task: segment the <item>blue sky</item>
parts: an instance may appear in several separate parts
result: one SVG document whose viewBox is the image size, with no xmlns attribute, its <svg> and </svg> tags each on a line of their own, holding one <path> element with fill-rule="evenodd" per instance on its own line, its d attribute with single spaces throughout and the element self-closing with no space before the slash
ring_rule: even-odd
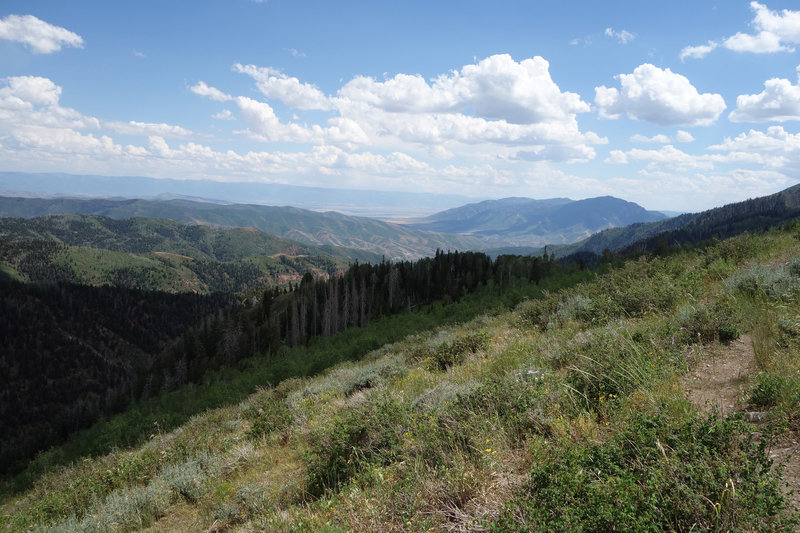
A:
<svg viewBox="0 0 800 533">
<path fill-rule="evenodd" d="M 0 170 L 274 182 L 328 187 L 457 193 L 480 197 L 530 196 L 582 198 L 610 194 L 656 209 L 697 210 L 774 192 L 797 183 L 800 166 L 800 84 L 800 10 L 791 2 L 702 1 L 682 2 L 351 2 L 267 0 L 133 2 L 5 0 L 0 8 Z"/>
</svg>

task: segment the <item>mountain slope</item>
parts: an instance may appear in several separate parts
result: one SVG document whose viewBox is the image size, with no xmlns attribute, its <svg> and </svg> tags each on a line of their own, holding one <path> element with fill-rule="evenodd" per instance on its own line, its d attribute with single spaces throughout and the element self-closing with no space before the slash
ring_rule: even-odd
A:
<svg viewBox="0 0 800 533">
<path fill-rule="evenodd" d="M 800 300 L 783 296 L 800 292 L 795 229 L 741 237 L 663 258 L 645 257 L 618 264 L 584 283 L 560 283 L 516 307 L 394 341 L 319 376 L 266 383 L 271 359 L 257 356 L 241 363 L 242 371 L 192 389 L 162 395 L 161 404 L 177 404 L 197 391 L 228 391 L 235 380 L 261 376 L 264 387 L 245 399 L 200 414 L 175 431 L 153 431 L 147 442 L 133 448 L 82 460 L 43 475 L 31 490 L 6 497 L 0 508 L 0 527 L 10 530 L 79 531 L 103 529 L 165 531 L 524 531 L 797 531 L 783 491 L 782 470 L 773 468 L 770 453 L 782 432 L 797 441 L 800 333 L 795 326 Z M 740 333 L 748 334 L 764 359 L 763 371 L 739 376 L 750 396 L 736 407 L 745 412 L 725 419 L 687 401 L 680 377 L 689 368 L 717 358 Z M 353 347 L 384 332 L 398 333 L 400 322 L 390 321 L 351 331 Z M 319 357 L 316 344 L 290 351 L 285 364 Z M 764 412 L 771 422 L 755 427 L 742 419 L 751 411 Z M 495 310 L 470 294 L 460 304 Z M 414 312 L 397 316 L 408 324 Z"/>
<path fill-rule="evenodd" d="M 526 198 L 510 198 L 480 202 L 441 212 L 422 219 L 411 225 L 416 228 L 486 238 L 501 239 L 514 246 L 541 246 L 545 244 L 557 244 L 574 242 L 600 230 L 612 227 L 624 226 L 637 222 L 650 222 L 666 218 L 661 212 L 648 211 L 634 203 L 608 196 L 577 201 L 561 198 L 538 200 Z"/>
<path fill-rule="evenodd" d="M 625 227 L 608 229 L 579 242 L 569 245 L 551 247 L 558 256 L 564 256 L 580 252 L 589 252 L 600 254 L 605 249 L 622 252 L 652 250 L 659 246 L 669 246 L 697 242 L 715 237 L 723 239 L 747 231 L 761 231 L 771 227 L 780 222 L 792 219 L 800 215 L 800 184 L 771 195 L 730 204 L 698 213 L 690 213 L 667 219 L 649 223 L 635 224 Z"/>
<path fill-rule="evenodd" d="M 369 252 L 342 248 L 309 246 L 272 236 L 251 228 L 215 229 L 207 226 L 187 225 L 170 220 L 138 218 L 120 220 L 90 215 L 50 215 L 31 219 L 0 218 L 0 277 L 35 283 L 71 282 L 92 285 L 105 285 L 171 292 L 240 292 L 263 284 L 280 285 L 298 282 L 307 271 L 324 277 L 346 269 L 352 261 L 377 262 L 381 258 Z"/>
<path fill-rule="evenodd" d="M 483 244 L 480 240 L 468 237 L 431 233 L 368 218 L 348 216 L 333 212 L 320 213 L 297 208 L 236 204 L 224 205 L 184 200 L 130 200 L 51 198 L 47 199 L 35 198 L 0 197 L 0 215 L 12 217 L 29 217 L 67 213 L 100 215 L 118 219 L 135 217 L 166 218 L 189 224 L 200 224 L 224 227 L 253 227 L 270 234 L 312 245 L 332 245 L 364 250 L 393 259 L 411 259 L 434 255 L 436 249 L 477 249 Z"/>
</svg>

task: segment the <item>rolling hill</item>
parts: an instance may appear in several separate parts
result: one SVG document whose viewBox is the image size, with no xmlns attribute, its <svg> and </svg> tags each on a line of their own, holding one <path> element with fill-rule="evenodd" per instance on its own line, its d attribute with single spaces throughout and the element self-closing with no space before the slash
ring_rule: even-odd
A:
<svg viewBox="0 0 800 533">
<path fill-rule="evenodd" d="M 447 210 L 416 221 L 410 225 L 418 229 L 496 240 L 501 239 L 511 245 L 520 246 L 542 246 L 546 244 L 562 244 L 575 242 L 606 228 L 624 226 L 639 222 L 653 222 L 666 218 L 663 213 L 646 210 L 637 204 L 609 196 L 575 201 L 563 198 L 539 200 L 527 198 L 509 198 L 485 201 Z"/>
<path fill-rule="evenodd" d="M 215 229 L 207 226 L 187 225 L 170 220 L 138 218 L 120 220 L 90 215 L 50 215 L 31 219 L 15 218 L 0 218 L 0 277 L 35 283 L 73 282 L 91 285 L 105 285 L 171 292 L 237 292 L 264 284 L 281 285 L 298 282 L 306 272 L 325 276 L 344 270 L 352 261 L 377 262 L 381 257 L 363 250 L 310 246 L 273 236 L 252 228 Z"/>
<path fill-rule="evenodd" d="M 366 251 L 392 259 L 412 259 L 434 255 L 437 249 L 478 249 L 486 244 L 477 238 L 427 232 L 369 218 L 348 216 L 333 212 L 322 213 L 291 207 L 279 207 L 243 204 L 221 204 L 184 200 L 149 200 L 133 199 L 123 200 L 99 199 L 0 197 L 0 215 L 10 217 L 33 217 L 51 214 L 77 214 L 100 215 L 116 219 L 139 217 L 171 219 L 187 224 L 209 225 L 223 228 L 240 227 L 251 227 L 276 236 L 318 246 L 327 245 L 352 248 Z"/>
</svg>

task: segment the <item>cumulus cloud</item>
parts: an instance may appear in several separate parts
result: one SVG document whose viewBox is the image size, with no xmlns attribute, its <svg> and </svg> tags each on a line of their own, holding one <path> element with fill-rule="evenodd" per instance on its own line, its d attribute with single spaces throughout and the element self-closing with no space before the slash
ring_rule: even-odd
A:
<svg viewBox="0 0 800 533">
<path fill-rule="evenodd" d="M 0 130 L 21 126 L 45 126 L 59 128 L 96 129 L 100 127 L 100 122 L 95 118 L 85 116 L 73 109 L 60 106 L 59 101 L 62 89 L 48 78 L 32 76 L 19 76 L 4 79 L 7 85 L 0 88 Z"/>
<path fill-rule="evenodd" d="M 196 85 L 190 87 L 189 90 L 198 95 L 215 101 L 222 102 L 233 100 L 233 97 L 223 92 L 216 88 L 209 86 L 203 81 L 199 81 Z"/>
<path fill-rule="evenodd" d="M 733 152 L 737 151 L 758 153 L 765 154 L 776 154 L 794 152 L 800 152 L 800 133 L 796 134 L 789 133 L 781 126 L 770 126 L 765 132 L 751 129 L 749 132 L 740 134 L 734 138 L 726 138 L 724 142 L 709 147 L 710 150 Z"/>
<path fill-rule="evenodd" d="M 738 52 L 762 53 L 790 52 L 794 51 L 793 45 L 800 44 L 800 11 L 795 11 L 784 9 L 779 12 L 771 10 L 765 5 L 753 0 L 749 5 L 755 14 L 751 24 L 756 31 L 754 34 L 739 32 L 729 37 L 722 39 L 721 44 L 711 41 L 706 45 L 685 47 L 681 52 L 681 59 L 689 58 L 702 58 L 719 46 Z"/>
<path fill-rule="evenodd" d="M 700 94 L 687 78 L 668 69 L 662 69 L 649 64 L 641 64 L 630 74 L 621 74 L 616 78 L 620 80 L 620 89 L 610 88 L 604 86 L 596 87 L 595 101 L 600 118 L 618 119 L 623 113 L 633 119 L 646 121 L 665 126 L 674 125 L 707 126 L 715 122 L 726 106 L 721 95 L 708 93 Z"/>
<path fill-rule="evenodd" d="M 608 37 L 610 37 L 615 39 L 622 44 L 626 44 L 634 40 L 637 35 L 633 33 L 625 30 L 616 31 L 609 27 L 606 27 L 604 34 Z"/>
<path fill-rule="evenodd" d="M 246 74 L 254 79 L 259 90 L 269 99 L 278 99 L 291 108 L 306 110 L 325 110 L 330 109 L 331 105 L 328 98 L 314 85 L 301 82 L 298 78 L 288 76 L 276 69 L 269 67 L 258 67 L 254 65 L 242 65 L 237 63 L 232 67 L 235 72 Z"/>
<path fill-rule="evenodd" d="M 314 124 L 309 127 L 291 122 L 282 122 L 273 109 L 268 103 L 241 96 L 234 99 L 240 110 L 240 117 L 248 126 L 247 134 L 253 138 L 266 142 L 281 142 L 340 145 L 352 150 L 359 145 L 368 143 L 368 138 L 359 125 L 355 121 L 340 117 L 335 117 L 329 120 L 329 127 L 324 127 Z"/>
<path fill-rule="evenodd" d="M 608 143 L 607 139 L 592 132 L 581 132 L 576 119 L 577 113 L 589 112 L 591 106 L 574 93 L 561 91 L 549 74 L 549 63 L 539 56 L 517 62 L 508 55 L 496 55 L 428 80 L 419 75 L 399 74 L 381 81 L 358 75 L 342 86 L 335 95 L 327 96 L 316 87 L 269 67 L 235 64 L 232 70 L 252 76 L 266 101 L 240 96 L 231 96 L 201 81 L 189 89 L 196 94 L 222 102 L 232 100 L 240 108 L 239 116 L 248 128 L 237 132 L 264 142 L 288 142 L 310 144 L 331 144 L 351 151 L 368 144 L 387 150 L 401 146 L 426 152 L 437 158 L 449 158 L 459 154 L 471 156 L 484 152 L 485 156 L 566 162 L 587 161 L 596 154 L 590 145 Z M 295 113 L 287 120 L 285 110 L 274 108 L 272 100 L 279 100 L 292 110 L 325 110 L 332 114 L 324 124 L 303 124 Z M 214 118 L 227 119 L 233 117 L 223 112 Z"/>
<path fill-rule="evenodd" d="M 564 119 L 589 110 L 589 105 L 581 100 L 579 95 L 569 92 L 562 92 L 549 73 L 549 63 L 539 56 L 516 62 L 508 53 L 487 57 L 476 64 L 466 65 L 460 70 L 441 75 L 430 82 L 418 75 L 399 74 L 392 78 L 381 82 L 365 77 L 358 77 L 347 83 L 339 92 L 340 97 L 364 103 L 389 112 L 420 113 L 453 113 L 471 109 L 476 117 L 494 120 L 503 120 L 515 124 L 528 124 L 551 119 Z"/>
<path fill-rule="evenodd" d="M 678 130 L 676 134 L 675 138 L 677 142 L 685 143 L 689 143 L 695 140 L 694 136 L 689 132 L 682 130 Z"/>
<path fill-rule="evenodd" d="M 737 100 L 737 108 L 729 114 L 729 119 L 734 122 L 755 122 L 800 120 L 800 84 L 794 84 L 786 79 L 774 78 L 764 82 L 764 89 L 760 94 L 746 95 L 738 95 Z"/>
<path fill-rule="evenodd" d="M 64 28 L 50 24 L 31 15 L 8 15 L 0 20 L 0 39 L 20 42 L 31 48 L 34 53 L 41 54 L 46 54 L 59 51 L 65 46 L 83 48 L 83 40 L 81 36 Z"/>
</svg>

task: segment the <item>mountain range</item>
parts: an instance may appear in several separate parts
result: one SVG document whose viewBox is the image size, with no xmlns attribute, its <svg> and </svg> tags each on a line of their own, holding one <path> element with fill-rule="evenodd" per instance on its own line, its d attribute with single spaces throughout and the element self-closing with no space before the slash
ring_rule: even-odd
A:
<svg viewBox="0 0 800 533">
<path fill-rule="evenodd" d="M 305 209 L 327 211 L 331 210 L 352 215 L 392 218 L 396 216 L 424 216 L 445 208 L 460 206 L 476 199 L 461 195 L 330 188 L 301 186 L 276 183 L 228 182 L 197 180 L 160 179 L 144 177 L 85 175 L 47 173 L 0 172 L 0 190 L 4 196 L 18 196 L 41 197 L 54 195 L 83 196 L 93 198 L 150 198 L 173 199 L 179 197 L 209 201 L 213 203 L 243 203 L 279 206 L 292 206 Z"/>
<path fill-rule="evenodd" d="M 269 234 L 314 246 L 328 245 L 362 250 L 391 259 L 411 259 L 434 255 L 437 249 L 477 249 L 485 244 L 476 238 L 427 232 L 370 218 L 350 216 L 334 212 L 323 213 L 292 207 L 281 207 L 244 204 L 222 204 L 179 199 L 169 200 L 60 198 L 34 198 L 0 197 L 0 215 L 10 217 L 33 217 L 51 214 L 75 214 L 98 215 L 116 219 L 139 217 L 169 219 L 188 224 L 201 224 L 223 228 L 252 227 Z"/>
</svg>

